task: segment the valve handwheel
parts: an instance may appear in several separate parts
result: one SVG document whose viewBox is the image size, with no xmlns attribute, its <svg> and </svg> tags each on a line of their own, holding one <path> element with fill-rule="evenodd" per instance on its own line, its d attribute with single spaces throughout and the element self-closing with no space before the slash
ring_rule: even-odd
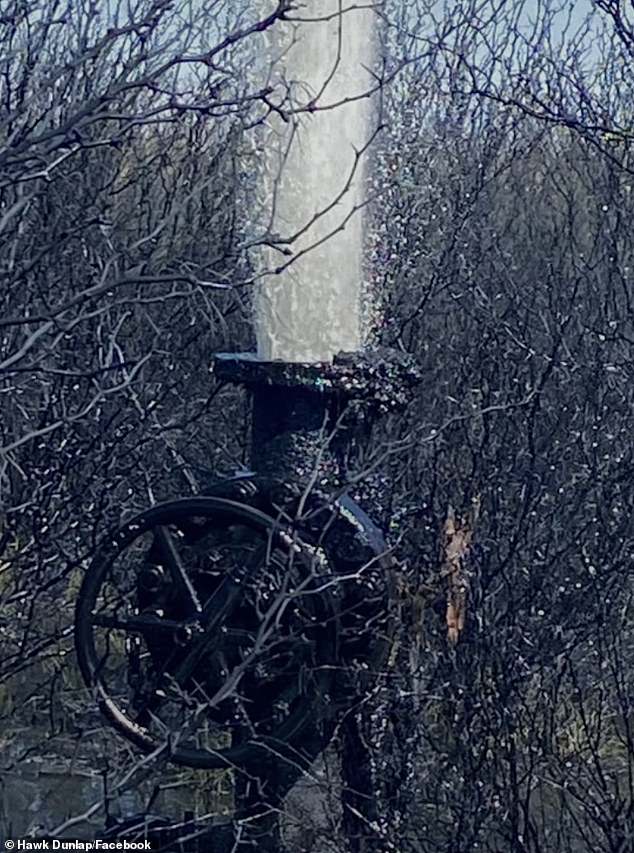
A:
<svg viewBox="0 0 634 853">
<path fill-rule="evenodd" d="M 247 767 L 261 760 L 263 749 L 279 750 L 280 746 L 299 747 L 305 727 L 325 710 L 337 666 L 339 593 L 326 555 L 272 517 L 246 504 L 215 497 L 198 497 L 158 505 L 132 519 L 100 547 L 85 576 L 76 605 L 75 640 L 79 664 L 85 681 L 95 691 L 100 708 L 115 729 L 148 753 L 162 748 L 173 762 L 197 768 Z"/>
</svg>

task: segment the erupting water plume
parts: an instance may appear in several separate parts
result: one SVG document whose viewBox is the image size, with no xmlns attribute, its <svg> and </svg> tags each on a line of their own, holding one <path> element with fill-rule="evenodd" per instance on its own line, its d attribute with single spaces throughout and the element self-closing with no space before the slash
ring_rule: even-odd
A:
<svg viewBox="0 0 634 853">
<path fill-rule="evenodd" d="M 308 0 L 295 5 L 286 22 L 278 22 L 265 33 L 270 78 L 277 104 L 286 96 L 282 111 L 269 114 L 264 147 L 263 184 L 271 234 L 280 246 L 265 249 L 266 270 L 281 270 L 264 278 L 257 294 L 255 319 L 259 359 L 293 362 L 331 361 L 337 352 L 359 350 L 363 344 L 361 305 L 363 274 L 363 243 L 364 169 L 371 129 L 372 98 L 366 97 L 375 84 L 370 70 L 374 53 L 375 12 L 367 8 L 346 8 L 340 0 Z M 292 250 L 292 256 L 279 250 Z"/>
</svg>

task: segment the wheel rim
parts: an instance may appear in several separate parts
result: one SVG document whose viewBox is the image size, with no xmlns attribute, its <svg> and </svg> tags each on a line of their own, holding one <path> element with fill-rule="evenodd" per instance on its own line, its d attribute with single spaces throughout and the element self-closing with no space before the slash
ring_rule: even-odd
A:
<svg viewBox="0 0 634 853">
<path fill-rule="evenodd" d="M 95 692 L 100 708 L 114 728 L 146 752 L 162 750 L 176 763 L 205 768 L 248 765 L 261 759 L 263 749 L 298 745 L 302 732 L 329 690 L 337 652 L 337 590 L 324 557 L 265 514 L 244 504 L 217 498 L 193 498 L 159 505 L 132 519 L 102 545 L 89 568 L 79 594 L 76 613 L 76 649 L 84 680 Z"/>
</svg>

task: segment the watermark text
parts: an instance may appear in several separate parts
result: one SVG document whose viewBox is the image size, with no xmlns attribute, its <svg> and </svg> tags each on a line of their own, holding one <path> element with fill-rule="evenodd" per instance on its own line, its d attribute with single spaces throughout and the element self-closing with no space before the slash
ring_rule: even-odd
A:
<svg viewBox="0 0 634 853">
<path fill-rule="evenodd" d="M 40 840 L 32 839 L 7 839 L 4 844 L 6 851 L 46 851 L 152 851 L 151 842 L 147 840 L 137 841 L 129 841 L 122 839 L 109 841 L 97 839 L 92 841 L 88 841 L 77 839 L 44 839 Z"/>
</svg>

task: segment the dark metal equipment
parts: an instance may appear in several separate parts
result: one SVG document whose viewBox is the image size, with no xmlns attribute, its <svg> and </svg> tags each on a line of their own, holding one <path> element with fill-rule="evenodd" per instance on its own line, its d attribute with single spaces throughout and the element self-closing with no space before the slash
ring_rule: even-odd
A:
<svg viewBox="0 0 634 853">
<path fill-rule="evenodd" d="M 331 737 L 337 719 L 386 656 L 391 637 L 389 600 L 392 566 L 384 536 L 368 513 L 380 517 L 380 494 L 375 490 L 364 509 L 347 494 L 347 468 L 350 454 L 367 439 L 378 416 L 404 407 L 418 375 L 410 362 L 389 352 L 341 355 L 331 364 L 292 364 L 260 361 L 249 353 L 216 355 L 214 367 L 218 380 L 244 385 L 252 395 L 252 474 L 218 482 L 207 494 L 157 505 L 130 520 L 101 544 L 81 586 L 76 609 L 76 646 L 80 669 L 110 724 L 139 748 L 193 768 L 234 768 L 236 775 L 236 819 L 256 814 L 264 802 L 274 808 Z M 266 839 L 259 848 L 276 850 L 274 820 L 252 821 Z"/>
</svg>

